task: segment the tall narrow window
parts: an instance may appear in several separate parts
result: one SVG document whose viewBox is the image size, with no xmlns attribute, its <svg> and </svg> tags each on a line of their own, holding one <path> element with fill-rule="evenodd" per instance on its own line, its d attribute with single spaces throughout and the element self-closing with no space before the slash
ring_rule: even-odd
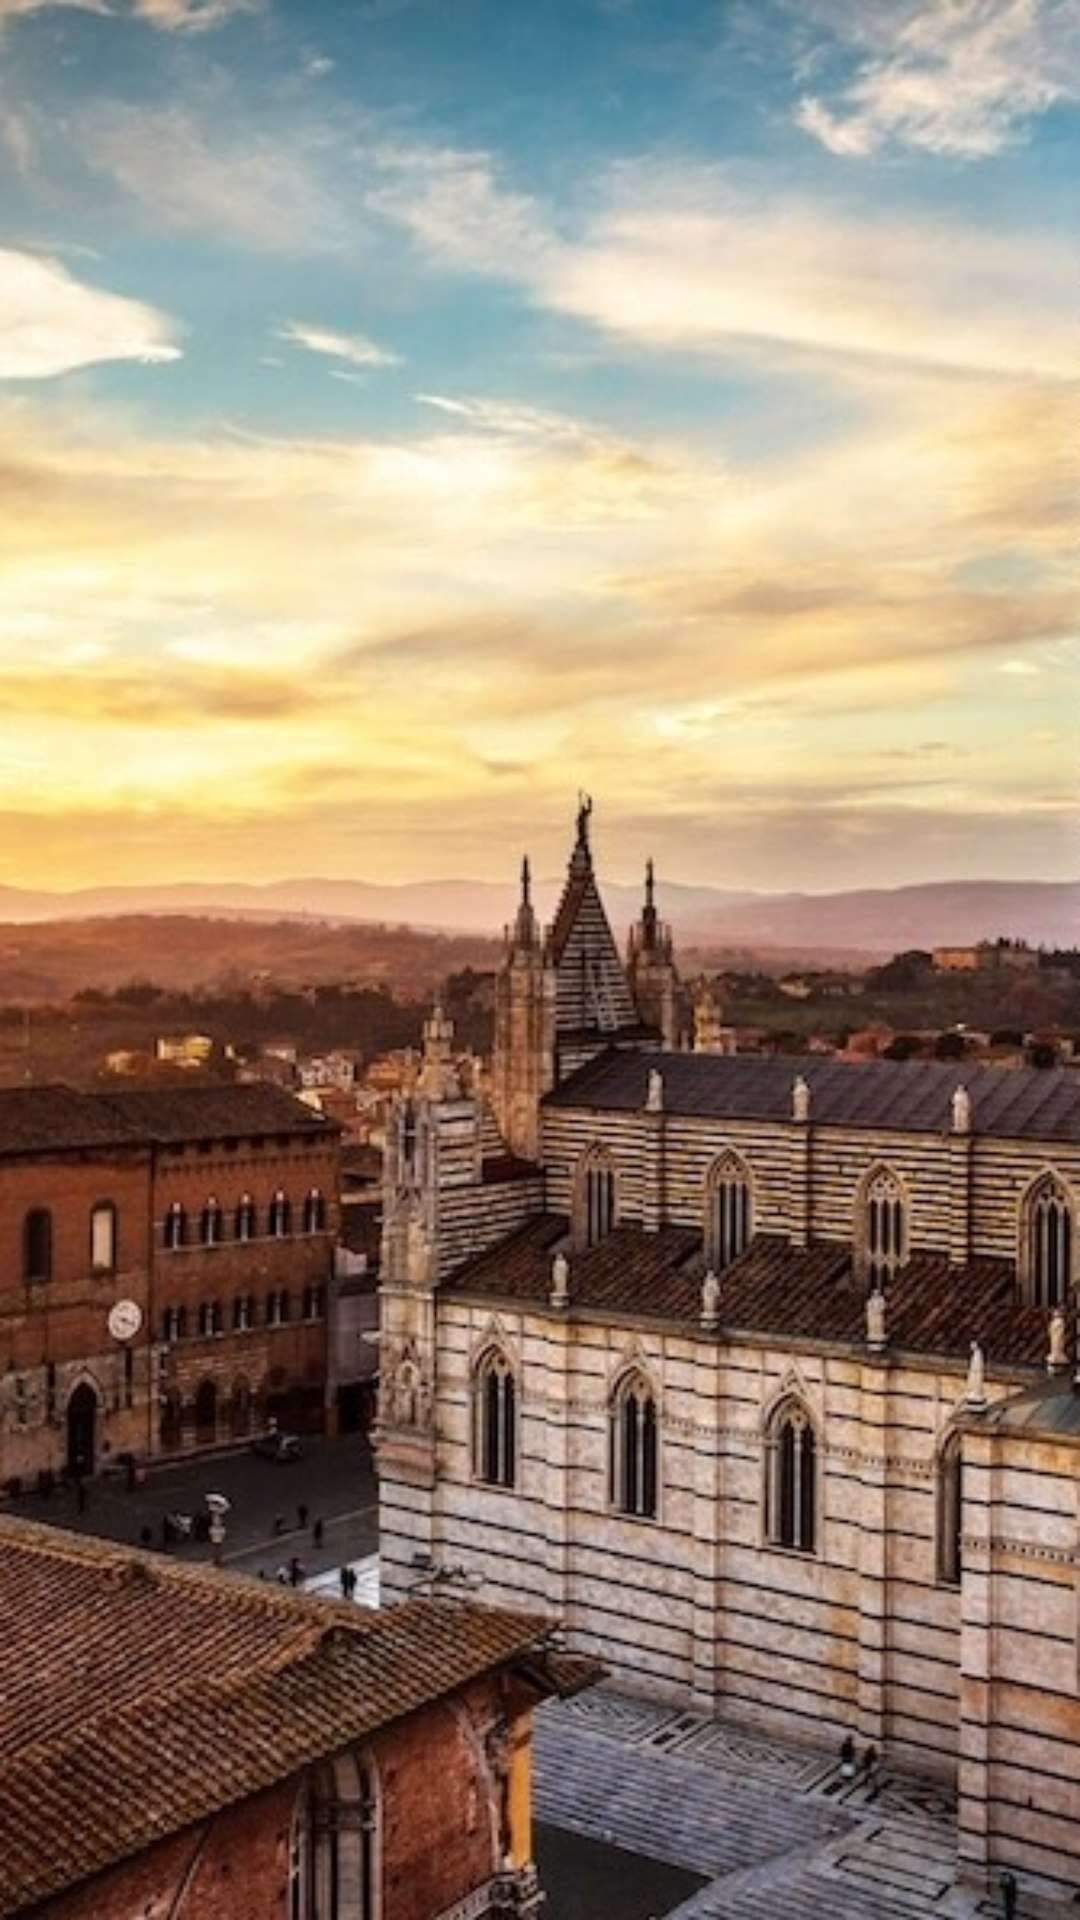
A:
<svg viewBox="0 0 1080 1920">
<path fill-rule="evenodd" d="M 186 1212 L 180 1202 L 173 1202 L 167 1211 L 164 1223 L 164 1244 L 168 1250 L 178 1250 L 186 1244 L 187 1234 Z"/>
<path fill-rule="evenodd" d="M 113 1272 L 116 1265 L 116 1237 L 117 1218 L 115 1206 L 110 1202 L 100 1202 L 92 1209 L 90 1221 L 90 1255 L 92 1270 L 99 1273 Z"/>
<path fill-rule="evenodd" d="M 774 1414 L 766 1438 L 766 1534 L 773 1544 L 809 1553 L 816 1552 L 817 1470 L 817 1449 L 814 1429 L 806 1409 L 797 1401 L 787 1401 Z"/>
<path fill-rule="evenodd" d="M 1051 1309 L 1065 1305 L 1073 1283 L 1073 1257 L 1074 1223 L 1069 1198 L 1061 1183 L 1051 1174 L 1038 1182 L 1028 1195 L 1024 1212 L 1024 1244 L 1021 1257 L 1026 1279 L 1025 1293 L 1035 1304 Z"/>
<path fill-rule="evenodd" d="M 38 1282 L 50 1280 L 52 1270 L 52 1215 L 48 1208 L 34 1208 L 25 1215 L 23 1234 L 23 1269 L 25 1282 Z"/>
<path fill-rule="evenodd" d="M 283 1191 L 279 1189 L 272 1198 L 269 1211 L 269 1230 L 271 1237 L 283 1238 L 288 1236 L 291 1226 L 291 1208 L 287 1197 Z"/>
<path fill-rule="evenodd" d="M 233 1327 L 235 1331 L 249 1331 L 255 1324 L 255 1300 L 253 1295 L 243 1294 L 235 1297 L 233 1303 Z"/>
<path fill-rule="evenodd" d="M 202 1244 L 209 1247 L 219 1245 L 223 1238 L 223 1211 L 216 1198 L 211 1197 L 203 1208 L 201 1218 L 201 1236 Z"/>
<path fill-rule="evenodd" d="M 655 1398 L 647 1381 L 636 1371 L 625 1378 L 614 1395 L 610 1420 L 610 1491 L 612 1504 L 627 1516 L 654 1519 L 657 1509 L 657 1422 Z"/>
<path fill-rule="evenodd" d="M 959 1585 L 961 1580 L 962 1558 L 963 1483 L 962 1444 L 960 1432 L 952 1432 L 942 1446 L 938 1460 L 938 1501 L 937 1524 L 938 1579 L 944 1584 Z"/>
<path fill-rule="evenodd" d="M 248 1242 L 256 1237 L 256 1209 L 250 1195 L 244 1193 L 237 1206 L 235 1214 L 235 1236 L 238 1242 Z"/>
<path fill-rule="evenodd" d="M 496 1349 L 484 1357 L 477 1368 L 475 1384 L 476 1454 L 479 1477 L 489 1485 L 507 1488 L 514 1487 L 516 1476 L 516 1435 L 517 1417 L 516 1384 L 512 1367 L 504 1354 Z"/>
<path fill-rule="evenodd" d="M 862 1189 L 860 1230 L 863 1278 L 868 1290 L 886 1292 L 894 1274 L 906 1264 L 908 1256 L 908 1236 L 905 1197 L 899 1180 L 888 1169 L 878 1169 L 869 1178 Z"/>
<path fill-rule="evenodd" d="M 706 1258 L 708 1266 L 718 1273 L 739 1258 L 747 1249 L 752 1235 L 752 1190 L 749 1172 L 741 1157 L 727 1152 L 711 1169 L 706 1185 L 706 1219 L 705 1224 Z"/>
<path fill-rule="evenodd" d="M 617 1184 L 615 1168 L 608 1154 L 601 1149 L 592 1149 L 586 1156 L 578 1169 L 575 1199 L 575 1238 L 579 1247 L 589 1248 L 606 1237 L 617 1224 Z"/>
<path fill-rule="evenodd" d="M 289 1920 L 378 1920 L 378 1814 L 374 1779 L 370 1768 L 348 1752 L 316 1769 L 298 1800 L 294 1820 L 289 1863 Z"/>
<path fill-rule="evenodd" d="M 304 1288 L 302 1299 L 302 1317 L 308 1321 L 319 1321 L 323 1319 L 325 1314 L 325 1289 L 319 1285 L 310 1285 Z"/>
<path fill-rule="evenodd" d="M 306 1235 L 324 1231 L 326 1224 L 326 1205 L 324 1196 L 319 1189 L 312 1189 L 305 1197 L 303 1213 L 303 1229 Z"/>
</svg>

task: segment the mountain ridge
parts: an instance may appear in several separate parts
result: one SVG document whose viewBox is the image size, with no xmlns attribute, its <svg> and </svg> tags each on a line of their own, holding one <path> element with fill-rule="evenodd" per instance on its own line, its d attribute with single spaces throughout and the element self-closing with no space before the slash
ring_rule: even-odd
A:
<svg viewBox="0 0 1080 1920">
<path fill-rule="evenodd" d="M 940 881 L 822 893 L 766 893 L 660 880 L 657 884 L 657 904 L 683 943 L 734 943 L 764 947 L 814 945 L 889 953 L 909 947 L 960 944 L 1004 936 L 1057 947 L 1080 944 L 1080 881 Z M 20 924 L 158 914 L 367 922 L 445 932 L 496 935 L 513 914 L 517 891 L 510 885 L 476 880 L 416 881 L 392 884 L 311 876 L 267 883 L 199 882 L 88 888 L 65 893 L 0 885 L 0 923 Z M 613 881 L 601 888 L 615 927 L 624 930 L 640 910 L 641 888 Z M 562 882 L 550 878 L 534 883 L 534 899 L 543 920 L 552 916 Z"/>
</svg>

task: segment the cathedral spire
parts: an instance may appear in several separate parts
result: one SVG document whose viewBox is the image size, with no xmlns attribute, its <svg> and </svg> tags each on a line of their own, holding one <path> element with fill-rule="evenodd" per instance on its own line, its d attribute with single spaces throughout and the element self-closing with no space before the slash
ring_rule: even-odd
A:
<svg viewBox="0 0 1080 1920">
<path fill-rule="evenodd" d="M 520 899 L 515 920 L 513 942 L 516 949 L 531 950 L 537 943 L 537 923 L 531 899 L 531 871 L 529 859 L 526 855 L 522 860 Z"/>
<path fill-rule="evenodd" d="M 659 926 L 655 898 L 654 864 L 651 856 L 646 862 L 645 887 L 645 900 L 641 920 L 641 945 L 645 950 L 652 951 L 656 948 Z"/>
<path fill-rule="evenodd" d="M 579 791 L 579 800 L 576 823 L 576 839 L 571 861 L 571 873 L 592 873 L 592 861 L 589 837 L 590 822 L 593 805 L 591 796 Z"/>
</svg>

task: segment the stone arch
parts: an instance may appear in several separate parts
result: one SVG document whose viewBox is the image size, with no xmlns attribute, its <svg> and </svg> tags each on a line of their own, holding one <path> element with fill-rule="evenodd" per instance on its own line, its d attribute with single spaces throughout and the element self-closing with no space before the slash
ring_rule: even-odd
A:
<svg viewBox="0 0 1080 1920">
<path fill-rule="evenodd" d="M 705 1175 L 703 1237 L 706 1265 L 718 1274 L 746 1251 L 755 1232 L 756 1195 L 754 1176 L 749 1163 L 739 1151 L 729 1146 L 716 1156 Z"/>
</svg>

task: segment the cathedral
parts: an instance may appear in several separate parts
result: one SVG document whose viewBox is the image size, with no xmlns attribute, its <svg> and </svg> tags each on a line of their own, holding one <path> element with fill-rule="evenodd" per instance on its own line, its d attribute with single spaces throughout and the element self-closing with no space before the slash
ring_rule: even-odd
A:
<svg viewBox="0 0 1080 1920">
<path fill-rule="evenodd" d="M 1005 1864 L 1058 1895 L 1080 1879 L 1080 1406 L 1075 1301 L 1080 1170 L 1080 1074 L 926 1062 L 848 1062 L 730 1054 L 713 1014 L 696 1022 L 692 1047 L 670 933 L 656 913 L 651 872 L 624 962 L 601 903 L 583 802 L 562 897 L 550 928 L 537 923 L 527 865 L 497 980 L 491 1096 L 458 1077 L 450 1029 L 437 1009 L 427 1026 L 422 1063 L 389 1128 L 385 1174 L 378 1448 L 383 1584 L 390 1600 L 432 1577 L 463 1578 L 487 1601 L 560 1619 L 570 1647 L 601 1659 L 615 1684 L 796 1740 L 872 1745 L 895 1766 L 956 1783 L 961 1864 L 978 1880 Z"/>
</svg>

